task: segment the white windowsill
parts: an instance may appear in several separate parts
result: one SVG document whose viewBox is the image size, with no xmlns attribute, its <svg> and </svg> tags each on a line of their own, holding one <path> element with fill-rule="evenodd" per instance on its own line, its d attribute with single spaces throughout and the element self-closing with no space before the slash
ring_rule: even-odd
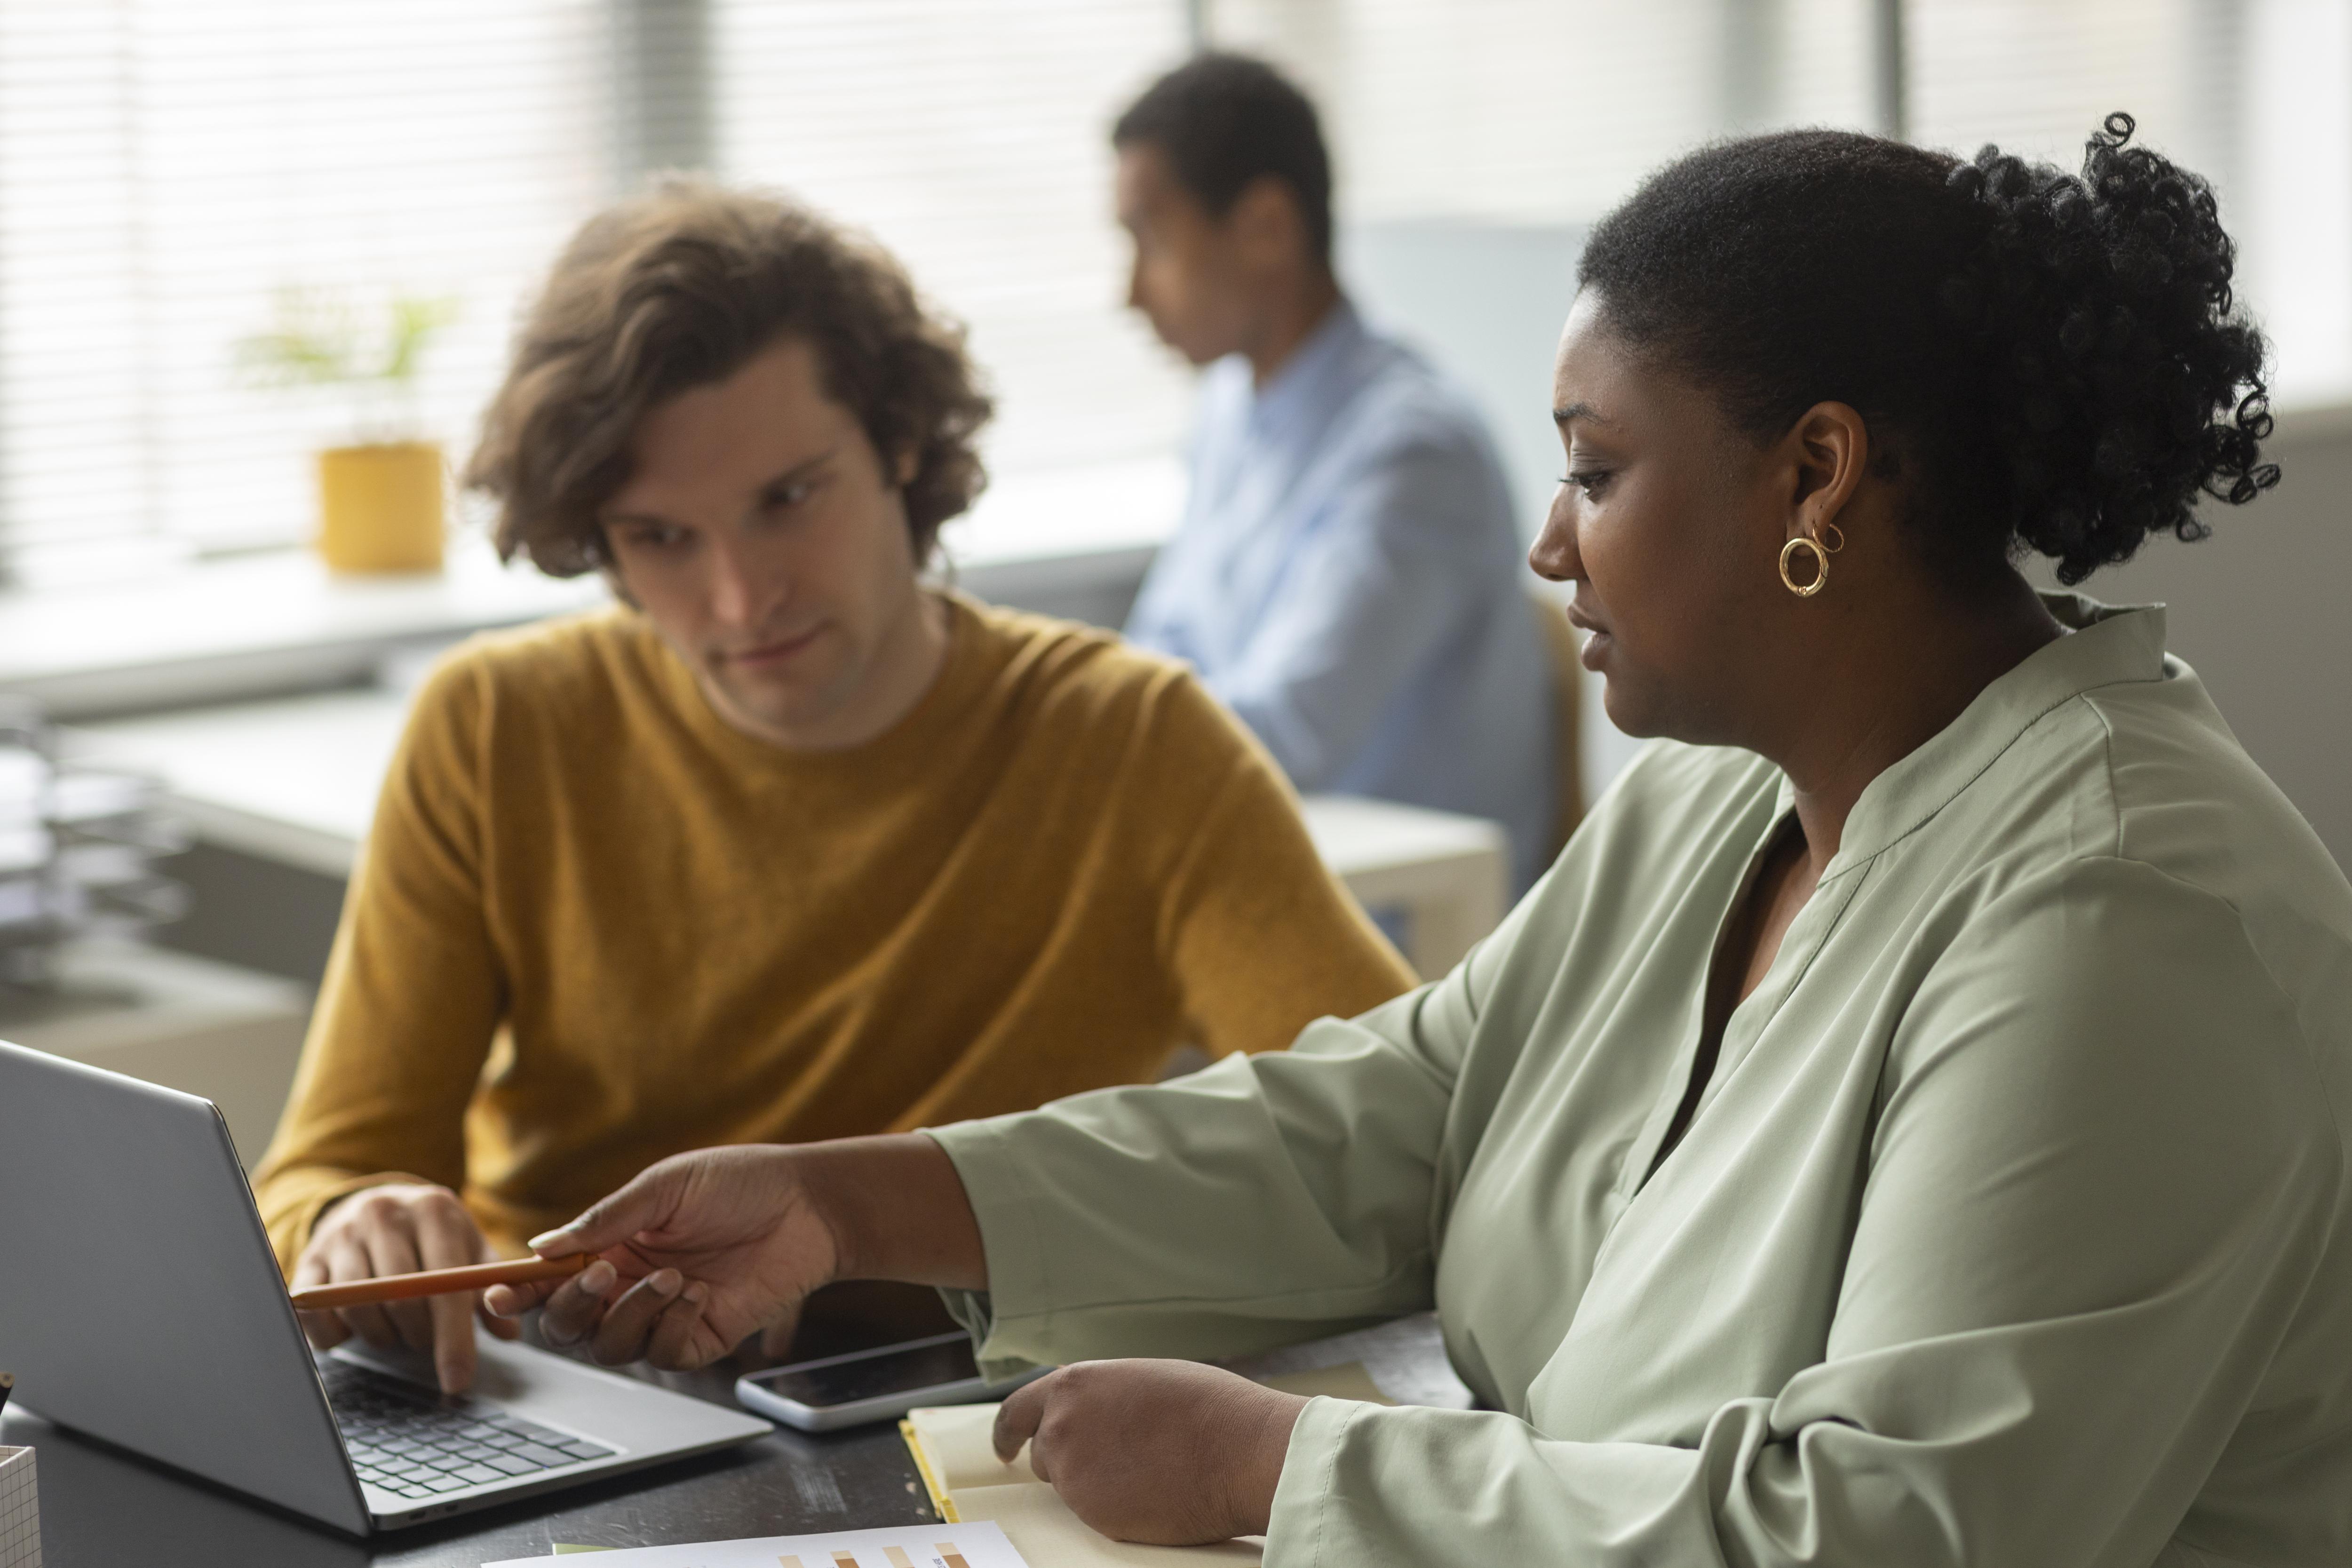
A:
<svg viewBox="0 0 2352 1568">
<path fill-rule="evenodd" d="M 502 568 L 484 539 L 471 534 L 453 538 L 444 573 L 364 578 L 331 575 L 308 551 L 293 550 L 201 563 L 170 574 L 126 584 L 0 592 L 0 691 L 33 696 L 61 720 L 146 711 L 370 681 L 388 654 L 597 605 L 607 593 L 598 578 L 549 579 L 524 564 Z M 1158 458 L 1083 469 L 1014 476 L 994 483 L 971 515 L 948 525 L 943 553 L 950 576 L 986 597 L 1016 597 L 1024 586 L 1062 591 L 1097 578 L 1138 574 L 1178 519 L 1183 479 L 1174 458 Z"/>
</svg>

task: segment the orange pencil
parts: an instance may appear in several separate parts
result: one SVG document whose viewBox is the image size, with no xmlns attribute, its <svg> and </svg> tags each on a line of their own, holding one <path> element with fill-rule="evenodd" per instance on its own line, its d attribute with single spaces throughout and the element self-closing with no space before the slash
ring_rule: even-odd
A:
<svg viewBox="0 0 2352 1568">
<path fill-rule="evenodd" d="M 308 1288 L 291 1292 L 292 1304 L 299 1310 L 316 1310 L 372 1304 L 481 1289 L 496 1284 L 516 1284 L 566 1277 L 583 1270 L 593 1258 L 593 1254 L 578 1254 L 551 1259 L 537 1258 L 382 1277 L 366 1280 Z"/>
</svg>

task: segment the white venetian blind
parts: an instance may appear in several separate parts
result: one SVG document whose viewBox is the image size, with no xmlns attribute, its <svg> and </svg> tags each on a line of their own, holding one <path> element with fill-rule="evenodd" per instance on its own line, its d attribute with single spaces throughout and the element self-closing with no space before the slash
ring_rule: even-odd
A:
<svg viewBox="0 0 2352 1568">
<path fill-rule="evenodd" d="M 1793 122 L 1863 126 L 1870 117 L 1870 0 L 1349 0 L 1308 5 L 1291 0 L 1219 0 L 1211 10 L 1219 44 L 1263 53 L 1296 74 L 1318 98 L 1334 148 L 1341 214 L 1355 221 L 1444 218 L 1540 224 L 1588 224 L 1631 193 L 1644 174 L 1704 140 L 1730 132 Z"/>
<path fill-rule="evenodd" d="M 920 289 L 971 326 L 972 349 L 999 392 L 999 416 L 985 448 L 998 472 L 1106 463 L 1168 450 L 1183 429 L 1190 379 L 1124 305 L 1128 252 L 1113 217 L 1108 126 L 1129 100 L 1184 54 L 1183 9 L 1173 0 L 719 0 L 710 16 L 717 164 L 728 177 L 784 188 L 876 236 L 906 262 Z"/>
<path fill-rule="evenodd" d="M 2240 292 L 2274 338 L 2274 388 L 2282 403 L 2340 400 L 2352 393 L 2352 0 L 1915 0 L 1907 7 L 1913 140 L 1968 154 L 1988 141 L 2025 155 L 2079 168 L 2084 140 L 2109 110 L 2133 113 L 2142 140 L 2207 176 L 2216 186 L 2223 222 L 2240 245 Z"/>
<path fill-rule="evenodd" d="M 1714 136 L 1789 124 L 1878 129 L 1873 53 L 1878 0 L 1217 0 L 1210 11 L 1219 42 L 1265 52 L 1297 74 L 1320 98 L 1335 145 L 1342 214 L 1361 222 L 1423 219 L 1575 225 L 1601 216 L 1657 164 Z M 2277 342 L 2276 389 L 2286 403 L 2352 397 L 2352 0 L 1908 0 L 1902 6 L 1909 139 L 1968 154 L 1986 142 L 2072 166 L 2104 113 L 2124 108 L 2138 117 L 2145 139 L 2213 179 L 2242 257 L 2242 292 Z"/>
<path fill-rule="evenodd" d="M 371 311 L 401 293 L 453 300 L 460 314 L 425 364 L 418 422 L 459 458 L 499 369 L 516 305 L 566 233 L 609 192 L 610 6 L 602 0 L 486 4 L 474 0 L 0 0 L 0 546 L 19 563 L 121 566 L 130 559 L 301 537 L 310 526 L 310 450 L 352 434 L 345 404 L 257 390 L 236 369 L 234 344 L 270 323 L 278 289 L 310 289 Z"/>
</svg>

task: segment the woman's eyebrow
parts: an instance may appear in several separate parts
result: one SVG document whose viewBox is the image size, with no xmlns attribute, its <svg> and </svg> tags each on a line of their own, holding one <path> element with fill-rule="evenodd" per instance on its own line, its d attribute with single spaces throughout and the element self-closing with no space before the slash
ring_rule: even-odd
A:
<svg viewBox="0 0 2352 1568">
<path fill-rule="evenodd" d="M 1554 409 L 1552 416 L 1556 424 L 1562 426 L 1580 419 L 1594 424 L 1608 425 L 1613 423 L 1589 403 L 1576 402 Z"/>
</svg>

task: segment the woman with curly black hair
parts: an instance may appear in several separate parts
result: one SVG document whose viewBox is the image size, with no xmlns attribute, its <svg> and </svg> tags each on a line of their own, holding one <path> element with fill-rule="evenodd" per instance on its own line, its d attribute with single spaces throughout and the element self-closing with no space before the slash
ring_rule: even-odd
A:
<svg viewBox="0 0 2352 1568">
<path fill-rule="evenodd" d="M 1309 1563 L 2294 1565 L 2352 1562 L 2352 889 L 2164 644 L 2163 613 L 2032 591 L 2016 563 L 2040 552 L 2070 584 L 2159 532 L 2198 536 L 2197 499 L 2242 502 L 2268 485 L 2260 337 L 2231 310 L 2231 248 L 2203 182 L 2141 147 L 2116 116 L 2074 177 L 1988 150 L 1970 162 L 1853 134 L 1799 132 L 1712 146 L 1663 171 L 1594 232 L 1556 363 L 1567 473 L 1533 562 L 1567 583 L 1616 721 L 1654 737 L 1507 925 L 1447 978 L 1351 1022 L 1318 1022 L 1290 1052 L 906 1139 L 691 1155 L 658 1166 L 541 1245 L 604 1257 L 549 1302 L 548 1331 L 676 1365 L 708 1361 L 823 1279 L 878 1273 L 954 1287 L 991 1362 L 1234 1354 L 1434 1304 L 1478 1414 L 1301 1400 L 1180 1362 L 1069 1365 L 1006 1402 L 997 1435 L 1107 1533 L 1171 1542 L 1265 1531 L 1267 1568 Z"/>
</svg>

